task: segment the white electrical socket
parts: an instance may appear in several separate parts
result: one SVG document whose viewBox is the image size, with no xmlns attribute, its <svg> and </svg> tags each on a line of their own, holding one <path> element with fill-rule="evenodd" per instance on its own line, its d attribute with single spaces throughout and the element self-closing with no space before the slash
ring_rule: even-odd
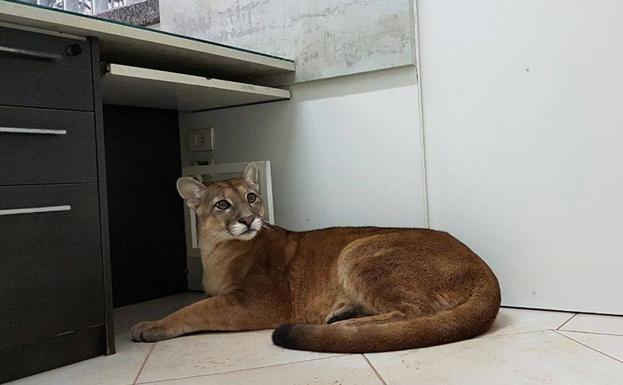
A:
<svg viewBox="0 0 623 385">
<path fill-rule="evenodd" d="M 214 128 L 197 128 L 188 130 L 188 145 L 189 151 L 193 152 L 202 151 L 214 151 Z"/>
</svg>

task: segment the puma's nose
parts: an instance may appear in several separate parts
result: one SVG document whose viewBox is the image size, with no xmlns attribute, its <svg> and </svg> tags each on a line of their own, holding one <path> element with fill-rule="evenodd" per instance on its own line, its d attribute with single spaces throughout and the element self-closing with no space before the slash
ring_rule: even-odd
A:
<svg viewBox="0 0 623 385">
<path fill-rule="evenodd" d="M 240 219 L 239 217 L 238 222 L 244 224 L 248 227 L 250 227 L 252 223 L 255 218 L 255 216 L 249 216 L 241 218 Z"/>
</svg>

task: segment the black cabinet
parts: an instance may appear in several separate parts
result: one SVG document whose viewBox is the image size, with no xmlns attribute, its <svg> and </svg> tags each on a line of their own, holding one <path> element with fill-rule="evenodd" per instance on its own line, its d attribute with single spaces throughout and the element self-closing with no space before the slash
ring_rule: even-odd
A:
<svg viewBox="0 0 623 385">
<path fill-rule="evenodd" d="M 68 39 L 49 35 L 8 28 L 0 27 L 0 105 L 22 106 L 93 111 L 93 93 L 91 56 L 91 46 L 88 40 Z"/>
<path fill-rule="evenodd" d="M 99 204 L 96 184 L 64 184 L 60 185 L 45 185 L 0 187 L 0 249 L 2 253 L 0 260 L 0 297 L 2 301 L 2 316 L 0 320 L 0 350 L 103 324 L 104 316 L 102 261 L 100 242 Z"/>
<path fill-rule="evenodd" d="M 9 28 L 0 27 L 0 383 L 102 354 L 114 352 L 112 332 L 110 270 L 101 104 L 98 93 L 99 63 L 96 40 L 71 39 Z"/>
<path fill-rule="evenodd" d="M 71 111 L 20 107 L 0 107 L 0 165 L 0 185 L 36 184 L 45 183 L 97 183 L 97 174 L 95 128 L 95 118 L 92 112 Z"/>
</svg>

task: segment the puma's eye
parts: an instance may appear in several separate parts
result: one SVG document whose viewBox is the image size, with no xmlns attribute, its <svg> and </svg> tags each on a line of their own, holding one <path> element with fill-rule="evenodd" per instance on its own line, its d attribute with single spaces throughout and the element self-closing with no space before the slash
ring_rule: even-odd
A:
<svg viewBox="0 0 623 385">
<path fill-rule="evenodd" d="M 226 200 L 221 200 L 217 202 L 215 206 L 217 208 L 220 210 L 225 210 L 229 208 L 230 207 L 230 203 Z"/>
<path fill-rule="evenodd" d="M 257 199 L 257 195 L 255 193 L 251 192 L 247 194 L 247 201 L 250 203 L 254 203 Z"/>
</svg>

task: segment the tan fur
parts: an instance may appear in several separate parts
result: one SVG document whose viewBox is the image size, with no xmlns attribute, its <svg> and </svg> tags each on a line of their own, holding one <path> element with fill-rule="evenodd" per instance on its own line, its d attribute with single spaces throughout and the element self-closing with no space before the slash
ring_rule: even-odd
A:
<svg viewBox="0 0 623 385">
<path fill-rule="evenodd" d="M 189 205 L 195 209 L 200 223 L 200 244 L 204 269 L 204 287 L 212 297 L 193 304 L 157 321 L 141 322 L 131 329 L 135 341 L 156 341 L 198 331 L 230 331 L 278 328 L 273 335 L 274 343 L 288 348 L 332 352 L 375 352 L 428 346 L 471 338 L 488 330 L 496 317 L 501 302 L 497 279 L 487 265 L 467 247 L 447 233 L 426 229 L 355 227 L 331 228 L 305 232 L 293 232 L 262 223 L 262 230 L 235 237 L 228 231 L 242 217 L 259 219 L 265 213 L 260 199 L 252 205 L 245 199 L 247 192 L 257 190 L 257 171 L 252 163 L 246 170 L 243 178 L 206 186 L 181 177 L 177 188 Z M 213 205 L 224 197 L 235 203 L 228 212 L 219 211 Z"/>
</svg>

